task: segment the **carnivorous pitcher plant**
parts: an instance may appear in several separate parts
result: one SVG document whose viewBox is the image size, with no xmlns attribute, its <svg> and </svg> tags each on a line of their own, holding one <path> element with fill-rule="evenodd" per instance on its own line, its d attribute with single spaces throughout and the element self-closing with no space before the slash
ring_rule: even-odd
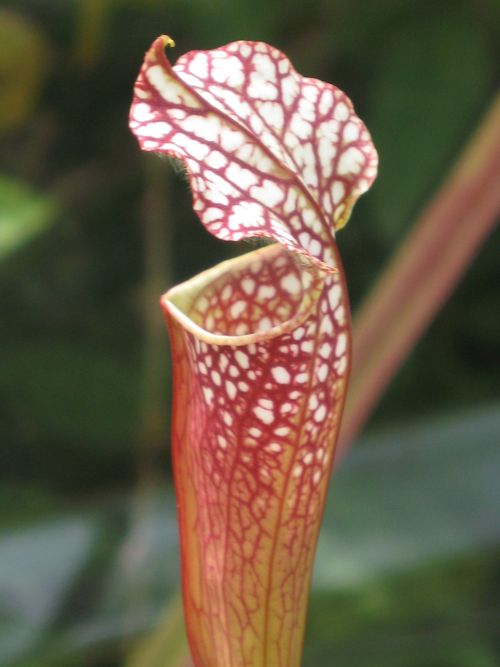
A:
<svg viewBox="0 0 500 667">
<path fill-rule="evenodd" d="M 170 66 L 164 50 L 174 42 L 164 35 L 151 45 L 136 82 L 129 124 L 142 148 L 183 160 L 189 176 L 195 210 L 206 229 L 220 239 L 235 241 L 250 237 L 264 237 L 276 242 L 225 262 L 170 290 L 161 300 L 170 331 L 174 371 L 173 456 L 181 541 L 183 594 L 187 630 L 195 667 L 296 667 L 300 665 L 311 570 L 346 391 L 351 357 L 351 335 L 348 296 L 334 233 L 345 224 L 358 197 L 369 188 L 377 173 L 377 155 L 369 134 L 346 95 L 333 85 L 299 75 L 284 54 L 265 43 L 240 41 L 209 51 L 192 51 Z"/>
</svg>

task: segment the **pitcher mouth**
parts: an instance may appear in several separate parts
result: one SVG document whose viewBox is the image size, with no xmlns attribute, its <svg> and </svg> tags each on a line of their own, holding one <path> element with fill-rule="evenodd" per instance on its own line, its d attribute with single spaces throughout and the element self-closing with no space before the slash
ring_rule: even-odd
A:
<svg viewBox="0 0 500 667">
<path fill-rule="evenodd" d="M 240 346 L 272 339 L 293 330 L 306 319 L 313 309 L 322 291 L 326 274 L 318 267 L 318 263 L 289 250 L 278 244 L 274 244 L 221 263 L 174 287 L 161 297 L 161 304 L 164 312 L 197 338 L 211 344 L 218 345 Z"/>
</svg>

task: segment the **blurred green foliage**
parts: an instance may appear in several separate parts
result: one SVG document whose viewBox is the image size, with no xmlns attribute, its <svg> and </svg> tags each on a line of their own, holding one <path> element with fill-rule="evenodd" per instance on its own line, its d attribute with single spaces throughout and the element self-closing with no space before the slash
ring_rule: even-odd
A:
<svg viewBox="0 0 500 667">
<path fill-rule="evenodd" d="M 500 9 L 497 1 L 314 0 L 210 0 L 6 0 L 0 13 L 0 350 L 1 526 L 7 527 L 132 490 L 137 477 L 168 476 L 168 374 L 166 334 L 156 305 L 161 289 L 247 247 L 223 244 L 208 236 L 194 218 L 186 181 L 150 167 L 155 158 L 142 156 L 126 125 L 132 86 L 146 48 L 159 33 L 170 33 L 178 43 L 172 57 L 191 49 L 210 48 L 235 39 L 265 39 L 285 51 L 301 73 L 332 81 L 348 92 L 372 133 L 381 157 L 380 176 L 371 194 L 359 202 L 349 226 L 338 236 L 355 308 L 409 228 L 411 220 L 438 186 L 493 94 L 499 78 Z M 343 600 L 318 591 L 312 610 L 306 664 L 334 664 L 329 652 L 335 651 L 337 665 L 364 665 L 357 636 L 335 633 L 349 622 L 378 653 L 369 664 L 429 667 L 493 667 L 500 659 L 489 632 L 493 592 L 498 592 L 498 569 L 491 545 L 451 567 L 439 560 L 386 586 L 382 580 Z M 446 411 L 454 419 L 465 408 L 498 398 L 498 371 L 493 360 L 500 358 L 498 230 L 381 402 L 372 426 L 385 426 Z M 69 633 L 61 640 L 60 625 L 49 613 L 50 625 L 39 630 L 49 643 L 69 642 L 72 657 L 69 663 L 63 650 L 37 654 L 36 661 L 14 663 L 42 667 L 71 664 L 104 667 L 118 664 L 116 644 L 92 657 L 77 648 L 93 644 Z M 67 546 L 60 546 L 60 559 L 73 568 L 64 583 L 65 611 L 85 608 L 86 583 L 104 578 L 115 551 L 100 546 L 89 560 L 71 561 Z M 440 610 L 440 581 L 446 581 L 449 613 L 461 617 L 436 628 L 435 652 L 427 654 L 418 632 L 432 628 L 435 616 L 421 613 L 423 601 Z M 101 517 L 102 534 L 113 534 L 113 520 L 124 521 L 122 511 Z M 94 627 L 95 637 L 116 636 L 116 617 L 109 617 L 108 628 Z M 462 628 L 484 616 L 486 629 L 465 633 Z M 360 495 L 357 512 L 374 500 Z M 467 476 L 466 464 L 457 459 L 458 475 Z M 71 598 L 74 576 L 84 581 Z M 72 538 L 74 547 L 86 530 Z M 14 638 L 14 622 L 6 634 Z"/>
</svg>

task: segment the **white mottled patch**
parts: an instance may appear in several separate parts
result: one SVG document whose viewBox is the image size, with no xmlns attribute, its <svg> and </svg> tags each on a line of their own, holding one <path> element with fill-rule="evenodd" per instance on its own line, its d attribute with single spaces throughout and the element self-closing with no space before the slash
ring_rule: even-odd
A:
<svg viewBox="0 0 500 667">
<path fill-rule="evenodd" d="M 344 102 L 338 102 L 334 108 L 334 118 L 339 121 L 346 121 L 349 116 L 349 110 L 347 106 Z"/>
<path fill-rule="evenodd" d="M 277 366 L 272 369 L 271 373 L 273 377 L 278 384 L 286 384 L 290 383 L 291 377 L 289 371 L 285 368 L 281 366 Z"/>
<path fill-rule="evenodd" d="M 348 142 L 355 141 L 359 138 L 359 132 L 360 134 L 359 126 L 355 122 L 349 121 L 345 126 L 343 130 L 343 135 L 344 141 Z"/>
<path fill-rule="evenodd" d="M 203 213 L 203 220 L 206 224 L 222 218 L 223 216 L 223 212 L 220 208 L 211 207 L 206 209 Z"/>
<path fill-rule="evenodd" d="M 330 307 L 332 311 L 339 305 L 341 298 L 341 289 L 339 285 L 334 285 L 329 291 L 328 295 L 328 299 Z"/>
<path fill-rule="evenodd" d="M 235 360 L 238 365 L 243 369 L 248 369 L 250 366 L 249 359 L 248 355 L 241 350 L 237 349 L 235 353 Z"/>
<path fill-rule="evenodd" d="M 247 58 L 251 55 L 252 51 L 251 46 L 248 44 L 242 43 L 238 43 L 238 50 L 241 55 L 245 58 Z"/>
<path fill-rule="evenodd" d="M 253 294 L 255 290 L 256 286 L 255 280 L 252 279 L 247 277 L 242 280 L 241 286 L 244 292 L 249 296 Z"/>
<path fill-rule="evenodd" d="M 272 322 L 269 317 L 264 317 L 259 321 L 257 326 L 257 330 L 263 332 L 270 330 L 272 327 Z"/>
<path fill-rule="evenodd" d="M 359 149 L 353 146 L 345 151 L 340 157 L 338 165 L 338 171 L 339 175 L 356 174 L 360 173 L 364 160 L 363 155 Z"/>
<path fill-rule="evenodd" d="M 256 106 L 259 112 L 263 117 L 267 125 L 278 131 L 282 130 L 284 123 L 284 114 L 282 106 L 275 102 L 268 102 L 257 102 Z"/>
<path fill-rule="evenodd" d="M 209 387 L 203 387 L 203 392 L 206 403 L 210 406 L 212 405 L 214 394 L 213 390 Z"/>
<path fill-rule="evenodd" d="M 256 417 L 265 424 L 267 425 L 271 424 L 274 420 L 274 414 L 269 410 L 263 408 L 257 405 L 253 410 Z"/>
<path fill-rule="evenodd" d="M 165 101 L 170 103 L 177 104 L 181 103 L 185 104 L 191 108 L 199 108 L 200 104 L 196 98 L 189 92 L 177 81 L 172 77 L 167 74 L 161 65 L 153 65 L 146 70 L 146 76 L 151 84 L 158 92 Z"/>
<path fill-rule="evenodd" d="M 314 420 L 319 423 L 321 423 L 324 419 L 326 415 L 326 408 L 324 405 L 320 405 L 317 409 L 314 414 Z"/>
<path fill-rule="evenodd" d="M 313 456 L 312 452 L 308 452 L 304 455 L 303 460 L 303 462 L 306 466 L 311 464 L 313 460 Z"/>
<path fill-rule="evenodd" d="M 233 401 L 237 394 L 237 390 L 235 385 L 232 381 L 228 380 L 225 382 L 225 386 L 226 392 L 231 400 Z"/>
<path fill-rule="evenodd" d="M 208 78 L 208 59 L 206 54 L 199 52 L 194 57 L 190 62 L 188 67 L 190 72 L 196 76 L 202 79 Z"/>
<path fill-rule="evenodd" d="M 247 306 L 245 301 L 241 300 L 237 301 L 231 305 L 230 310 L 230 314 L 232 318 L 237 319 L 245 310 Z"/>
<path fill-rule="evenodd" d="M 204 144 L 185 135 L 178 132 L 172 137 L 171 141 L 173 145 L 183 148 L 188 157 L 192 157 L 200 161 L 204 160 L 210 151 L 210 149 Z"/>
<path fill-rule="evenodd" d="M 224 127 L 220 135 L 221 147 L 226 151 L 230 153 L 235 151 L 244 144 L 245 139 L 244 135 L 239 131 L 234 131 L 226 127 Z"/>
<path fill-rule="evenodd" d="M 292 74 L 288 76 L 283 78 L 281 84 L 281 89 L 283 101 L 286 106 L 290 106 L 294 101 L 299 91 L 299 86 L 297 80 Z"/>
<path fill-rule="evenodd" d="M 321 114 L 326 114 L 331 111 L 332 107 L 334 103 L 334 97 L 332 91 L 328 89 L 323 90 L 319 105 L 319 110 Z"/>
<path fill-rule="evenodd" d="M 319 368 L 317 372 L 318 381 L 323 382 L 327 379 L 328 375 L 328 367 L 326 364 L 322 364 Z"/>
<path fill-rule="evenodd" d="M 228 87 L 238 89 L 244 83 L 244 75 L 241 61 L 236 56 L 230 56 L 232 57 L 221 59 L 215 59 L 212 63 L 212 77 L 216 82 L 226 84 Z"/>
<path fill-rule="evenodd" d="M 285 193 L 283 188 L 279 186 L 271 180 L 265 179 L 262 186 L 253 186 L 250 191 L 251 196 L 261 202 L 266 206 L 272 208 L 285 199 Z"/>
<path fill-rule="evenodd" d="M 134 105 L 133 111 L 133 115 L 134 119 L 140 122 L 144 122 L 149 121 L 154 119 L 154 114 L 152 113 L 149 105 L 145 103 L 139 103 Z"/>
<path fill-rule="evenodd" d="M 137 128 L 136 133 L 138 135 L 148 136 L 152 138 L 162 138 L 172 131 L 172 126 L 162 121 L 149 123 L 145 126 Z"/>
<path fill-rule="evenodd" d="M 335 353 L 337 357 L 341 356 L 345 353 L 347 345 L 347 337 L 345 333 L 341 333 L 339 336 L 337 341 Z"/>
<path fill-rule="evenodd" d="M 259 287 L 257 294 L 257 298 L 259 301 L 273 298 L 276 294 L 276 288 L 271 285 L 263 285 Z"/>
<path fill-rule="evenodd" d="M 225 167 L 228 161 L 226 157 L 222 153 L 218 151 L 211 151 L 204 162 L 210 167 L 215 169 L 219 169 Z"/>
<path fill-rule="evenodd" d="M 302 286 L 296 275 L 290 273 L 286 275 L 280 280 L 280 284 L 283 290 L 288 292 L 293 295 L 300 294 Z"/>
<path fill-rule="evenodd" d="M 297 113 L 293 115 L 290 125 L 291 131 L 295 133 L 300 139 L 306 139 L 310 137 L 312 132 L 312 126 L 310 122 L 302 118 Z"/>
</svg>

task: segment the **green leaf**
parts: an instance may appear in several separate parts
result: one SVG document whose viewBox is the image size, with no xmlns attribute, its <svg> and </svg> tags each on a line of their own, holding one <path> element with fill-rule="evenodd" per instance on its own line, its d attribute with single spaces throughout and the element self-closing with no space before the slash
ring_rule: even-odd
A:
<svg viewBox="0 0 500 667">
<path fill-rule="evenodd" d="M 0 376 L 0 393 L 4 415 L 8 415 L 9 421 L 36 435 L 38 440 L 51 439 L 64 442 L 73 447 L 92 447 L 108 454 L 110 447 L 116 451 L 123 451 L 124 445 L 131 442 L 136 424 L 139 385 L 138 364 L 127 363 L 83 344 L 77 344 L 66 341 L 48 342 L 42 339 L 9 344 L 9 353 L 2 361 L 2 372 Z"/>
<path fill-rule="evenodd" d="M 378 180 L 372 196 L 379 229 L 388 239 L 396 236 L 406 227 L 418 208 L 424 196 L 431 193 L 440 183 L 449 160 L 457 153 L 480 111 L 493 91 L 494 75 L 489 55 L 487 39 L 481 26 L 466 12 L 456 12 L 444 15 L 438 11 L 416 21 L 409 21 L 392 32 L 384 49 L 385 55 L 378 64 L 373 82 L 370 118 L 370 127 L 381 157 Z"/>
<path fill-rule="evenodd" d="M 0 262 L 6 258 L 52 226 L 57 221 L 57 208 L 53 199 L 44 195 L 39 195 L 28 186 L 4 175 L 0 175 Z"/>
</svg>

